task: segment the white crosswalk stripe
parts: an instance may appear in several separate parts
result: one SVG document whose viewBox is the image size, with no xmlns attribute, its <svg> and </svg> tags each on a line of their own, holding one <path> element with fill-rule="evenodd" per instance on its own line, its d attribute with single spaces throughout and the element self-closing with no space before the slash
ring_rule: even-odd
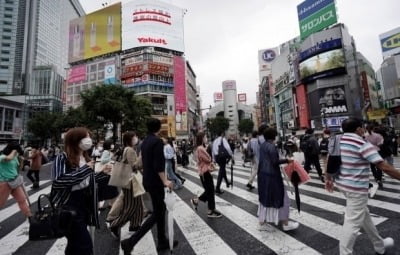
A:
<svg viewBox="0 0 400 255">
<path fill-rule="evenodd" d="M 234 168 L 234 185 L 232 189 L 227 189 L 223 195 L 216 197 L 217 208 L 230 223 L 234 225 L 239 233 L 246 233 L 247 238 L 254 239 L 272 253 L 279 254 L 324 254 L 324 250 L 317 243 L 300 238 L 305 232 L 313 235 L 320 234 L 337 244 L 340 238 L 341 226 L 345 209 L 343 196 L 339 192 L 327 193 L 314 170 L 309 174 L 312 178 L 309 183 L 300 186 L 302 209 L 299 214 L 293 202 L 290 214 L 290 219 L 299 222 L 301 232 L 285 233 L 280 228 L 273 226 L 267 231 L 260 231 L 255 209 L 258 205 L 258 195 L 254 192 L 250 192 L 245 188 L 251 171 L 251 167 L 243 167 L 241 161 L 236 161 Z M 174 214 L 175 227 L 183 240 L 179 239 L 180 244 L 190 250 L 187 254 L 241 254 L 237 249 L 237 245 L 217 231 L 219 219 L 207 219 L 205 210 L 194 211 L 190 205 L 189 198 L 203 192 L 197 172 L 193 167 L 186 169 L 179 167 L 177 171 L 187 178 L 182 191 L 176 191 L 177 197 L 177 202 Z M 374 224 L 378 226 L 388 221 L 393 214 L 399 215 L 400 205 L 390 201 L 395 201 L 400 198 L 399 193 L 388 191 L 392 190 L 400 192 L 400 182 L 386 176 L 386 181 L 391 182 L 383 184 L 388 190 L 379 190 L 377 194 L 378 198 L 369 200 L 369 206 L 375 209 L 372 219 Z M 19 220 L 12 220 L 15 225 L 8 233 L 2 233 L 0 228 L 0 254 L 30 255 L 29 248 L 33 245 L 28 240 L 28 222 Z M 136 245 L 132 254 L 145 255 L 157 254 L 156 245 L 156 228 L 152 229 Z M 50 241 L 44 249 L 37 254 L 41 255 L 63 255 L 66 245 L 66 238 L 56 240 Z M 0 225 L 8 223 L 20 213 L 19 208 L 11 197 L 8 202 L 8 206 L 0 211 Z M 51 186 L 44 187 L 30 195 L 30 200 L 35 203 L 40 193 L 50 193 Z M 128 231 L 129 223 L 121 229 L 122 240 L 132 234 Z M 110 238 L 106 241 L 113 245 L 115 253 L 107 254 L 124 254 Z M 237 199 L 245 201 L 246 205 L 236 204 Z M 293 200 L 295 195 L 288 192 L 289 198 Z M 50 180 L 44 180 L 40 186 L 46 185 Z M 227 169 L 228 180 L 230 175 L 230 165 Z M 213 172 L 214 182 L 218 172 Z M 97 244 L 104 241 L 96 239 Z M 107 230 L 101 230 L 107 234 Z"/>
</svg>

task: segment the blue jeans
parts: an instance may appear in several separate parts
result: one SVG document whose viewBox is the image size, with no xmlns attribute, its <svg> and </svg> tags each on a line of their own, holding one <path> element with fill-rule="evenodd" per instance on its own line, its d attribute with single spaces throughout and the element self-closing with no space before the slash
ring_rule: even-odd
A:
<svg viewBox="0 0 400 255">
<path fill-rule="evenodd" d="M 172 164 L 172 160 L 170 159 L 166 159 L 166 164 L 167 178 L 170 180 L 174 183 L 174 189 L 178 189 L 182 187 L 182 184 L 178 177 L 177 177 L 173 171 Z"/>
</svg>

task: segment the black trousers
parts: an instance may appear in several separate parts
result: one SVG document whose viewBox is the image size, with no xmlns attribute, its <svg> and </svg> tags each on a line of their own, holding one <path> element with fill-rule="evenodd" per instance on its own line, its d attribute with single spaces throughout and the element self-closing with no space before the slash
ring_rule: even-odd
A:
<svg viewBox="0 0 400 255">
<path fill-rule="evenodd" d="M 66 235 L 67 240 L 67 244 L 65 252 L 65 255 L 89 255 L 93 254 L 93 246 L 91 237 L 87 228 L 87 224 L 89 217 L 89 212 L 87 207 L 87 202 L 85 199 L 85 193 L 81 190 L 73 191 L 67 204 L 68 206 L 76 212 L 76 216 L 72 217 L 72 221 L 70 227 L 70 231 Z"/>
<path fill-rule="evenodd" d="M 164 202 L 164 198 L 165 196 L 163 187 L 158 187 L 147 190 L 151 197 L 153 208 L 153 212 L 150 217 L 146 219 L 146 220 L 142 225 L 137 232 L 136 232 L 128 239 L 131 246 L 134 247 L 147 232 L 152 228 L 154 224 L 157 224 L 158 244 L 168 242 L 165 233 L 165 218 L 166 206 Z"/>
<path fill-rule="evenodd" d="M 311 165 L 314 165 L 317 171 L 319 176 L 322 176 L 322 171 L 319 160 L 319 156 L 317 155 L 305 155 L 305 162 L 304 169 L 309 173 L 311 170 Z"/>
<path fill-rule="evenodd" d="M 217 163 L 219 166 L 219 171 L 217 180 L 216 191 L 220 191 L 220 188 L 222 180 L 223 179 L 225 180 L 226 184 L 229 184 L 227 177 L 226 170 L 226 166 L 227 162 L 226 159 L 223 159 L 217 158 Z"/>
<path fill-rule="evenodd" d="M 201 195 L 199 198 L 200 201 L 207 202 L 208 206 L 208 209 L 212 211 L 215 210 L 215 193 L 214 189 L 213 178 L 210 172 L 206 172 L 201 176 L 200 177 L 201 182 L 205 190 Z"/>
<path fill-rule="evenodd" d="M 382 170 L 381 170 L 374 165 L 375 164 L 370 164 L 371 170 L 376 181 L 382 181 L 382 177 L 383 175 Z"/>
<path fill-rule="evenodd" d="M 34 170 L 30 169 L 27 173 L 27 175 L 26 175 L 29 180 L 33 183 L 37 182 L 38 184 L 39 182 L 39 170 Z M 35 180 L 32 176 L 33 173 L 35 177 Z"/>
</svg>

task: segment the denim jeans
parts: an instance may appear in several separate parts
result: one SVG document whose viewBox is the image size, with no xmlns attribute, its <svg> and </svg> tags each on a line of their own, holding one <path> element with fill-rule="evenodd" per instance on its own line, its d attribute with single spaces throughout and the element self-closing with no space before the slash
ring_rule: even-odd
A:
<svg viewBox="0 0 400 255">
<path fill-rule="evenodd" d="M 174 189 L 178 189 L 182 187 L 182 183 L 178 177 L 175 174 L 172 167 L 172 160 L 170 159 L 166 159 L 166 166 L 167 176 L 169 180 L 171 180 L 174 184 Z"/>
</svg>

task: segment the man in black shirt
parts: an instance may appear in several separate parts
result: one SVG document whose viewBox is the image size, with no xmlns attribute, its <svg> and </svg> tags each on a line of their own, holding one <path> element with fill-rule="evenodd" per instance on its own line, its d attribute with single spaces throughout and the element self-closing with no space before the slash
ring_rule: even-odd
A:
<svg viewBox="0 0 400 255">
<path fill-rule="evenodd" d="M 125 255 L 130 254 L 133 248 L 136 244 L 152 227 L 157 222 L 157 227 L 158 241 L 157 250 L 164 250 L 169 248 L 169 243 L 165 233 L 165 216 L 166 206 L 164 202 L 164 186 L 172 189 L 173 185 L 165 176 L 165 160 L 163 150 L 163 142 L 158 136 L 161 126 L 160 120 L 152 118 L 147 121 L 148 136 L 143 141 L 141 147 L 143 166 L 143 185 L 146 191 L 150 194 L 153 207 L 153 213 L 143 224 L 135 234 L 121 242 L 121 247 Z M 177 241 L 174 241 L 174 246 L 177 246 Z"/>
</svg>

